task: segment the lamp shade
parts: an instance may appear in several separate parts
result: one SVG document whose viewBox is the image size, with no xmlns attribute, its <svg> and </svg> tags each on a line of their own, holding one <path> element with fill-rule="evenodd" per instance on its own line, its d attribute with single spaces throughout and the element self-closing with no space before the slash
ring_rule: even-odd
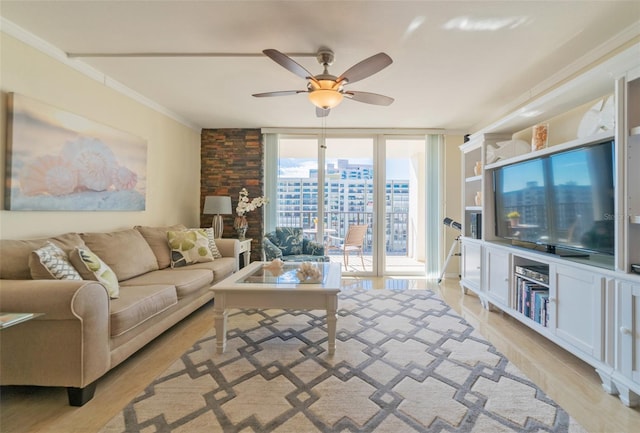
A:
<svg viewBox="0 0 640 433">
<path fill-rule="evenodd" d="M 323 109 L 330 109 L 339 105 L 343 98 L 343 95 L 340 91 L 340 84 L 333 80 L 318 80 L 320 81 L 310 83 L 312 88 L 308 95 L 309 100 L 316 106 Z"/>
<path fill-rule="evenodd" d="M 232 214 L 231 197 L 227 196 L 206 196 L 205 199 L 203 214 Z"/>
</svg>

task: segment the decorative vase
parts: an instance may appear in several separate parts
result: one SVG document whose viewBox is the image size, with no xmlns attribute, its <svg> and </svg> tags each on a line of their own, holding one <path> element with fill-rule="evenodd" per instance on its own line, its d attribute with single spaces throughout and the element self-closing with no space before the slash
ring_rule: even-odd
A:
<svg viewBox="0 0 640 433">
<path fill-rule="evenodd" d="M 474 199 L 476 206 L 481 206 L 482 204 L 482 193 L 481 191 L 477 191 Z"/>
<path fill-rule="evenodd" d="M 243 240 L 246 236 L 246 232 L 248 227 L 248 223 L 246 217 L 244 216 L 236 216 L 234 220 L 234 229 L 235 229 L 239 239 Z"/>
<path fill-rule="evenodd" d="M 477 161 L 475 164 L 474 169 L 474 174 L 477 176 L 481 174 L 482 172 L 482 168 L 481 161 Z"/>
</svg>

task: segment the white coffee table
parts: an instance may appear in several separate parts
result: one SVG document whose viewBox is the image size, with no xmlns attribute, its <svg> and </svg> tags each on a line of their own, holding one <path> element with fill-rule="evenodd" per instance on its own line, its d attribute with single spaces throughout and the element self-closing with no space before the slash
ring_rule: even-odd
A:
<svg viewBox="0 0 640 433">
<path fill-rule="evenodd" d="M 336 345 L 336 334 L 338 294 L 341 286 L 341 263 L 314 263 L 322 273 L 322 280 L 317 283 L 300 283 L 295 276 L 295 271 L 301 263 L 286 263 L 282 275 L 276 276 L 269 270 L 264 268 L 265 262 L 254 262 L 210 288 L 215 292 L 214 307 L 214 316 L 216 332 L 216 345 L 217 353 L 223 353 L 226 347 L 227 321 L 228 309 L 234 308 L 289 309 L 326 310 L 327 314 L 328 342 L 328 354 L 334 354 Z"/>
</svg>

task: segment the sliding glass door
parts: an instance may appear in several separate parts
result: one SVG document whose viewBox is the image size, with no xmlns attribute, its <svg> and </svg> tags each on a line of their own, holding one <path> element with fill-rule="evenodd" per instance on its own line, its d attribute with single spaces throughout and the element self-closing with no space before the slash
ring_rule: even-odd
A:
<svg viewBox="0 0 640 433">
<path fill-rule="evenodd" d="M 374 153 L 374 137 L 356 137 L 352 138 L 336 137 L 328 137 L 325 141 L 324 173 L 325 177 L 325 212 L 324 219 L 326 223 L 325 232 L 329 254 L 333 261 L 341 261 L 343 265 L 343 272 L 373 274 L 376 270 L 376 239 L 375 224 L 377 220 L 375 213 L 375 200 L 376 192 L 374 180 L 375 176 Z"/>
<path fill-rule="evenodd" d="M 331 135 L 319 134 L 268 136 L 267 141 L 267 194 L 273 198 L 268 208 L 267 229 L 271 230 L 276 226 L 302 227 L 305 237 L 323 243 L 331 261 L 341 263 L 344 274 L 365 275 L 425 275 L 427 218 L 426 203 L 427 176 L 426 163 L 426 140 L 424 136 L 389 136 L 374 134 L 360 136 L 336 133 Z"/>
</svg>

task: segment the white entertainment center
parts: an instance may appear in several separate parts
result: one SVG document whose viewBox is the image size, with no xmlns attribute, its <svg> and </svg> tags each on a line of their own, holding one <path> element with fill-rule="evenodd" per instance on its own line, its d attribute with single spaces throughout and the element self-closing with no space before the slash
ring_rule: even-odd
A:
<svg viewBox="0 0 640 433">
<path fill-rule="evenodd" d="M 599 375 L 606 392 L 618 395 L 626 406 L 640 406 L 640 274 L 633 272 L 632 265 L 640 263 L 640 44 L 636 43 L 522 107 L 495 123 L 475 133 L 461 146 L 463 186 L 462 191 L 461 288 L 476 293 L 485 309 L 496 308 L 518 320 L 594 367 Z M 496 215 L 494 173 L 507 165 L 578 148 L 614 139 L 614 212 L 603 219 L 611 219 L 613 239 L 612 254 L 578 254 L 574 257 L 559 256 L 532 244 L 516 242 L 497 235 L 497 224 L 508 224 L 507 215 Z M 531 144 L 532 128 L 541 123 L 548 124 L 548 145 L 540 150 L 522 149 L 523 141 Z M 535 225 L 517 224 L 523 231 Z"/>
</svg>

